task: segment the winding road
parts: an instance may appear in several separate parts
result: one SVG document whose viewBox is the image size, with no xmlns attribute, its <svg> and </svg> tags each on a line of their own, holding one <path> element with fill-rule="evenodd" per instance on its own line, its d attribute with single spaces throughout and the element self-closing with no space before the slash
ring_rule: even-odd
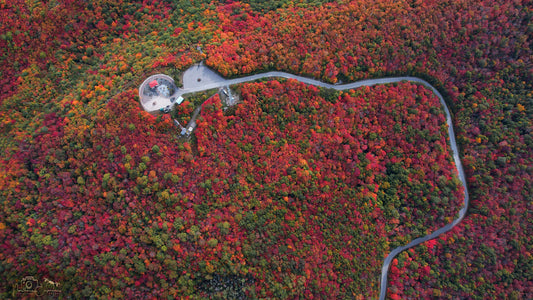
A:
<svg viewBox="0 0 533 300">
<path fill-rule="evenodd" d="M 464 170 L 459 155 L 451 115 L 449 109 L 442 96 L 437 89 L 424 80 L 416 77 L 397 77 L 363 80 L 351 83 L 334 85 L 326 83 L 313 79 L 278 71 L 269 72 L 233 79 L 225 79 L 202 64 L 198 64 L 193 66 L 184 72 L 183 77 L 183 87 L 178 92 L 179 96 L 190 93 L 203 91 L 266 78 L 274 78 L 278 77 L 290 79 L 294 79 L 307 84 L 331 89 L 340 90 L 354 89 L 358 87 L 392 83 L 404 81 L 411 82 L 420 83 L 431 89 L 438 98 L 445 111 L 448 128 L 448 133 L 453 154 L 453 158 L 457 169 L 458 176 L 464 188 L 464 205 L 461 209 L 458 217 L 449 224 L 442 227 L 428 235 L 414 239 L 406 245 L 393 249 L 385 259 L 382 268 L 381 277 L 380 300 L 385 299 L 387 291 L 387 277 L 390 264 L 397 254 L 403 251 L 435 238 L 442 234 L 448 232 L 465 218 L 469 201 L 469 195 Z"/>
</svg>

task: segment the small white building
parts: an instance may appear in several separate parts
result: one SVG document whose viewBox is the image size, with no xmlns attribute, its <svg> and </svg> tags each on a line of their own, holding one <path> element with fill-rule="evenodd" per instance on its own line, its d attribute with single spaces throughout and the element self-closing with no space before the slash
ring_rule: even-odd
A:
<svg viewBox="0 0 533 300">
<path fill-rule="evenodd" d="M 162 74 L 157 74 L 149 77 L 143 82 L 139 88 L 139 96 L 141 104 L 144 110 L 150 113 L 155 114 L 163 112 L 167 112 L 171 110 L 175 104 L 180 104 L 183 100 L 178 91 L 179 90 L 176 86 L 173 79 L 169 76 Z"/>
</svg>

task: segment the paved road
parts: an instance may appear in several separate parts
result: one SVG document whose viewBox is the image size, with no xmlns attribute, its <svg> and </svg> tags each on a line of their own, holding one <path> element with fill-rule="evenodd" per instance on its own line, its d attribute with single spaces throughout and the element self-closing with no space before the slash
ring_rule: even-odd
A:
<svg viewBox="0 0 533 300">
<path fill-rule="evenodd" d="M 440 235 L 449 231 L 459 223 L 464 217 L 466 213 L 469 201 L 469 197 L 464 170 L 459 155 L 451 115 L 449 109 L 442 96 L 437 89 L 424 80 L 416 77 L 396 77 L 376 79 L 363 80 L 352 83 L 335 85 L 326 83 L 313 79 L 287 73 L 274 71 L 233 79 L 225 79 L 205 66 L 201 64 L 196 65 L 185 71 L 183 81 L 183 88 L 178 91 L 179 95 L 232 85 L 256 80 L 264 78 L 273 78 L 278 77 L 292 79 L 311 85 L 338 90 L 342 90 L 353 89 L 364 86 L 370 86 L 378 84 L 385 84 L 404 81 L 420 83 L 431 89 L 440 100 L 440 102 L 445 111 L 448 128 L 448 133 L 453 154 L 453 158 L 457 169 L 457 174 L 464 188 L 464 204 L 457 218 L 450 223 L 428 235 L 413 240 L 405 246 L 401 246 L 393 249 L 385 259 L 382 267 L 381 280 L 380 299 L 385 300 L 387 289 L 387 277 L 390 264 L 397 254 L 405 250 L 437 237 Z"/>
</svg>

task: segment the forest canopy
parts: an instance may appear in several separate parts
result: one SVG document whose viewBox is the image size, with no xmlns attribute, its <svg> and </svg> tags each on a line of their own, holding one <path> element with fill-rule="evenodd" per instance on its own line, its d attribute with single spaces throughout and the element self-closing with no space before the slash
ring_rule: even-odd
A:
<svg viewBox="0 0 533 300">
<path fill-rule="evenodd" d="M 304 296 L 377 297 L 380 265 L 386 252 L 453 220 L 462 202 L 462 190 L 454 174 L 442 111 L 437 99 L 423 86 L 404 83 L 333 93 L 288 80 L 243 84 L 237 87 L 244 102 L 226 114 L 217 95 L 204 103 L 193 140 L 184 142 L 169 115 L 155 117 L 139 109 L 137 86 L 148 76 L 160 72 L 175 76 L 200 60 L 224 76 L 233 77 L 277 69 L 334 83 L 396 75 L 421 76 L 440 90 L 450 107 L 472 198 L 467 217 L 449 233 L 400 254 L 389 271 L 389 298 L 532 298 L 531 212 L 533 125 L 531 40 L 533 14 L 528 1 L 198 1 L 33 1 L 11 0 L 0 3 L 0 152 L 0 246 L 2 298 L 10 297 L 23 276 L 31 275 L 61 283 L 63 293 L 77 297 L 175 297 L 183 295 L 239 298 L 248 295 L 282 298 Z M 193 103 L 177 112 L 184 121 L 196 107 Z M 221 281 L 229 288 L 217 288 Z"/>
</svg>

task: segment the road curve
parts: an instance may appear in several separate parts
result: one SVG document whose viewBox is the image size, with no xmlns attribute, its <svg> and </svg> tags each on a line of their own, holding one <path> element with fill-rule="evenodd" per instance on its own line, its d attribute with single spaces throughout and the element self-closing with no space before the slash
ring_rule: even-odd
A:
<svg viewBox="0 0 533 300">
<path fill-rule="evenodd" d="M 464 170 L 460 159 L 450 111 L 443 98 L 436 88 L 424 80 L 416 77 L 395 77 L 363 80 L 351 83 L 334 85 L 313 79 L 283 72 L 275 71 L 263 73 L 232 79 L 225 79 L 202 64 L 193 66 L 184 72 L 183 79 L 183 88 L 178 91 L 179 95 L 202 91 L 267 78 L 274 78 L 278 77 L 297 80 L 304 83 L 311 85 L 338 90 L 345 90 L 358 88 L 364 86 L 393 83 L 403 81 L 420 83 L 431 89 L 438 98 L 446 113 L 446 120 L 448 127 L 448 133 L 458 176 L 464 188 L 464 204 L 459 213 L 458 217 L 450 223 L 425 236 L 414 239 L 406 245 L 393 249 L 385 259 L 382 268 L 381 276 L 380 299 L 384 300 L 387 292 L 387 277 L 390 264 L 397 254 L 403 251 L 435 238 L 444 233 L 449 231 L 463 220 L 466 214 L 469 201 L 469 195 Z"/>
</svg>

